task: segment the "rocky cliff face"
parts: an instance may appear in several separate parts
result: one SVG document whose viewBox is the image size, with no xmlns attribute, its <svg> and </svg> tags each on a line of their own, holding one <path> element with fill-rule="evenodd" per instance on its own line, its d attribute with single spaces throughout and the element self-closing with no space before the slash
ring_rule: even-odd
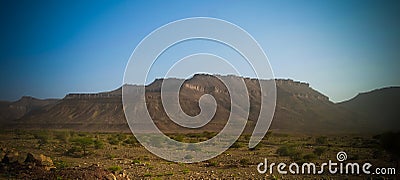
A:
<svg viewBox="0 0 400 180">
<path fill-rule="evenodd" d="M 368 130 L 368 126 L 359 115 L 350 110 L 331 102 L 328 97 L 316 91 L 310 87 L 308 83 L 294 81 L 288 79 L 286 80 L 276 80 L 277 92 L 277 99 L 275 115 L 272 124 L 271 129 L 278 131 L 303 132 L 314 133 L 360 132 Z M 92 94 L 69 94 L 55 103 L 40 107 L 22 115 L 23 116 L 11 121 L 16 128 L 38 128 L 71 129 L 87 131 L 122 131 L 129 132 L 122 106 L 121 88 L 112 91 Z M 199 98 L 205 94 L 211 94 L 217 102 L 217 112 L 209 124 L 199 129 L 189 129 L 181 127 L 171 121 L 164 111 L 163 103 L 161 103 L 160 92 L 163 81 L 169 81 L 172 86 L 176 85 L 180 81 L 176 79 L 158 79 L 146 87 L 146 100 L 147 108 L 156 125 L 164 132 L 187 132 L 220 131 L 224 126 L 230 114 L 231 103 L 229 94 L 224 84 L 216 77 L 209 75 L 195 75 L 192 78 L 185 80 L 180 89 L 180 97 L 179 102 L 184 112 L 189 115 L 194 116 L 200 113 L 200 109 L 198 105 Z M 250 133 L 257 121 L 260 107 L 260 90 L 258 81 L 254 79 L 243 78 L 249 92 L 250 104 L 250 112 L 245 132 Z M 137 93 L 138 89 L 133 86 L 127 89 Z M 226 78 L 242 78 L 240 77 L 230 76 Z"/>
<path fill-rule="evenodd" d="M 310 88 L 309 84 L 304 82 L 294 81 L 289 79 L 283 80 L 284 79 L 280 79 L 275 81 L 277 85 L 277 87 L 281 89 L 280 90 L 285 92 L 296 98 L 301 98 L 313 100 L 328 101 L 330 101 L 328 97 Z"/>
</svg>

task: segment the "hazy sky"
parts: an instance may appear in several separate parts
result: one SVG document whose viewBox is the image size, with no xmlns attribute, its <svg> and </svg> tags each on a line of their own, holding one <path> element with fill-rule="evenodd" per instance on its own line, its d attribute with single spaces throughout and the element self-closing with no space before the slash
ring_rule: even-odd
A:
<svg viewBox="0 0 400 180">
<path fill-rule="evenodd" d="M 0 31 L 1 35 L 0 58 L 0 100 L 15 100 L 24 95 L 28 95 L 41 98 L 60 98 L 70 92 L 95 92 L 111 90 L 121 86 L 125 67 L 133 50 L 144 37 L 157 28 L 169 22 L 184 18 L 200 16 L 218 18 L 229 21 L 241 27 L 251 34 L 260 44 L 268 56 L 276 78 L 288 78 L 308 82 L 315 89 L 330 97 L 335 102 L 351 98 L 358 93 L 386 86 L 400 85 L 400 3 L 395 1 L 301 1 L 189 1 L 145 1 L 141 2 L 129 1 L 46 1 L 10 0 L 0 2 Z M 168 59 L 159 62 L 160 66 L 169 64 Z"/>
</svg>

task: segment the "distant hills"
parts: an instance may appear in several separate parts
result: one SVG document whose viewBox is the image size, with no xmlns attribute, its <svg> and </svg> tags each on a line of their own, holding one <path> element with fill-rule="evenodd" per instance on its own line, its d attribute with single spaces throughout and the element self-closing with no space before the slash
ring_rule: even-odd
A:
<svg viewBox="0 0 400 180">
<path fill-rule="evenodd" d="M 362 119 L 374 129 L 378 131 L 391 130 L 400 130 L 400 87 L 388 87 L 384 88 L 375 90 L 369 92 L 361 93 L 352 99 L 338 104 L 343 107 L 357 113 L 358 116 L 362 117 Z"/>
<path fill-rule="evenodd" d="M 398 109 L 400 101 L 400 87 L 383 88 L 366 93 L 361 93 L 351 100 L 335 104 L 324 95 L 313 89 L 306 83 L 280 79 L 276 81 L 277 91 L 277 104 L 274 118 L 270 130 L 284 132 L 330 134 L 339 133 L 364 133 L 400 130 L 399 121 L 400 113 Z M 104 132 L 113 131 L 129 132 L 122 106 L 121 87 L 110 92 L 87 94 L 68 94 L 62 99 L 41 100 L 29 97 L 24 97 L 15 102 L 0 102 L 0 123 L 3 128 L 36 129 L 66 129 L 86 131 L 100 131 Z M 230 97 L 225 86 L 215 76 L 201 74 L 185 80 L 180 92 L 180 103 L 184 112 L 193 116 L 199 114 L 198 99 L 205 93 L 213 95 L 218 105 L 216 114 L 210 123 L 199 129 L 188 129 L 179 126 L 169 119 L 163 109 L 160 97 L 161 85 L 163 81 L 173 81 L 177 79 L 158 79 L 146 87 L 146 100 L 149 113 L 159 128 L 164 132 L 187 132 L 220 131 L 224 126 L 229 116 L 230 110 Z M 260 89 L 258 83 L 255 79 L 243 78 L 250 94 L 250 113 L 245 131 L 250 134 L 256 123 L 260 107 Z M 136 86 L 127 85 L 132 89 Z"/>
</svg>

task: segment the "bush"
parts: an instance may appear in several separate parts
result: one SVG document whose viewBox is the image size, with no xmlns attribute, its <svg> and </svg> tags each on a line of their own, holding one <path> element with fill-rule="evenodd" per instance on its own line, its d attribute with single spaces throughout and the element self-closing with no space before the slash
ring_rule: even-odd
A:
<svg viewBox="0 0 400 180">
<path fill-rule="evenodd" d="M 80 148 L 76 146 L 73 146 L 65 152 L 65 155 L 74 157 L 78 157 L 77 153 L 82 151 L 81 150 Z"/>
<path fill-rule="evenodd" d="M 232 144 L 231 148 L 240 148 L 244 146 L 240 143 L 241 142 L 236 141 L 236 142 Z"/>
<path fill-rule="evenodd" d="M 41 146 L 46 144 L 51 140 L 51 136 L 50 132 L 46 131 L 40 131 L 36 132 L 35 134 L 33 134 L 35 139 L 38 139 L 39 147 L 41 147 Z"/>
<path fill-rule="evenodd" d="M 307 161 L 311 161 L 317 158 L 317 156 L 313 154 L 307 154 L 303 156 L 303 159 Z"/>
<path fill-rule="evenodd" d="M 183 169 L 182 172 L 184 174 L 186 174 L 190 172 L 190 170 L 188 169 Z"/>
<path fill-rule="evenodd" d="M 72 140 L 72 141 L 75 145 L 80 147 L 83 151 L 83 156 L 86 156 L 88 151 L 87 152 L 87 148 L 88 148 L 94 144 L 94 142 L 92 138 L 86 137 L 79 137 Z"/>
<path fill-rule="evenodd" d="M 109 154 L 106 156 L 110 159 L 113 159 L 117 157 L 115 154 Z"/>
<path fill-rule="evenodd" d="M 119 166 L 112 166 L 107 169 L 111 171 L 114 173 L 118 171 L 121 171 L 123 169 Z"/>
<path fill-rule="evenodd" d="M 214 167 L 218 166 L 218 163 L 214 161 L 209 161 L 207 165 L 209 167 Z"/>
<path fill-rule="evenodd" d="M 136 159 L 131 162 L 134 164 L 140 164 L 142 162 L 140 160 Z"/>
<path fill-rule="evenodd" d="M 116 134 L 115 137 L 120 141 L 124 141 L 126 138 L 126 134 L 118 133 L 120 134 Z"/>
<path fill-rule="evenodd" d="M 279 148 L 278 148 L 276 152 L 278 155 L 283 156 L 290 156 L 294 154 L 294 150 L 293 147 L 287 146 L 283 146 Z"/>
<path fill-rule="evenodd" d="M 181 134 L 177 135 L 176 135 L 171 139 L 177 140 L 175 141 L 183 142 L 184 138 L 185 137 Z"/>
<path fill-rule="evenodd" d="M 283 146 L 277 149 L 276 153 L 281 156 L 289 156 L 292 160 L 296 161 L 301 160 L 301 153 L 295 150 L 293 146 L 290 146 L 286 145 L 284 146 Z"/>
<path fill-rule="evenodd" d="M 119 145 L 120 142 L 117 138 L 113 137 L 109 137 L 108 140 L 109 144 L 114 145 Z"/>
<path fill-rule="evenodd" d="M 96 140 L 95 139 L 94 144 L 95 149 L 102 149 L 104 147 L 104 143 L 100 140 Z"/>
<path fill-rule="evenodd" d="M 316 140 L 315 139 L 317 145 L 324 145 L 328 143 L 328 141 L 327 137 L 323 136 L 319 136 L 321 137 L 317 137 Z"/>
<path fill-rule="evenodd" d="M 204 131 L 203 134 L 203 136 L 207 138 L 208 139 L 214 138 L 213 137 L 217 134 L 214 132 Z"/>
<path fill-rule="evenodd" d="M 54 164 L 55 165 L 57 169 L 61 169 L 65 168 L 69 166 L 65 161 L 59 160 L 60 161 L 55 161 Z"/>
<path fill-rule="evenodd" d="M 251 162 L 247 159 L 241 159 L 239 162 L 240 164 L 244 166 L 245 165 L 249 165 L 250 163 Z"/>
<path fill-rule="evenodd" d="M 172 176 L 173 174 L 173 172 L 166 172 L 164 175 L 168 176 Z"/>
<path fill-rule="evenodd" d="M 326 152 L 326 148 L 322 147 L 318 147 L 316 148 L 315 148 L 313 152 L 315 155 L 320 156 L 324 153 Z"/>
<path fill-rule="evenodd" d="M 55 135 L 56 139 L 57 139 L 62 142 L 67 143 L 69 142 L 69 138 L 71 137 L 70 132 L 66 131 L 58 131 L 60 132 L 55 132 Z"/>
<path fill-rule="evenodd" d="M 122 142 L 124 142 L 124 144 L 130 145 L 134 145 L 138 143 L 135 137 L 133 136 L 131 136 Z"/>
</svg>

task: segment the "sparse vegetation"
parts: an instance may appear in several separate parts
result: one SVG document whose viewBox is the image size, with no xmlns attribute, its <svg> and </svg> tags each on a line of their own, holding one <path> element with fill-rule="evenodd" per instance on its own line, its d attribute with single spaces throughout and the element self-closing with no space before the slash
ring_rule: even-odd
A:
<svg viewBox="0 0 400 180">
<path fill-rule="evenodd" d="M 243 158 L 245 159 L 240 159 L 239 163 L 241 164 L 239 165 L 245 166 L 250 164 L 250 163 L 249 159 Z"/>
<path fill-rule="evenodd" d="M 112 166 L 107 169 L 115 173 L 116 172 L 120 171 L 123 169 L 119 166 Z"/>
<path fill-rule="evenodd" d="M 57 169 L 60 169 L 69 167 L 68 163 L 62 160 L 58 160 L 60 161 L 54 161 L 54 165 L 55 165 Z"/>
<path fill-rule="evenodd" d="M 335 158 L 338 150 L 347 152 L 348 159 L 355 162 L 362 161 L 367 157 L 369 161 L 378 167 L 397 167 L 392 151 L 382 149 L 390 149 L 391 144 L 395 143 L 392 135 L 387 137 L 377 136 L 373 138 L 348 136 L 336 137 L 338 141 L 333 141 L 335 137 L 326 136 L 326 139 L 332 139 L 332 142 L 316 146 L 319 136 L 295 135 L 274 133 L 260 143 L 263 147 L 253 151 L 246 148 L 248 135 L 242 135 L 234 145 L 225 152 L 218 156 L 205 162 L 201 162 L 192 164 L 167 162 L 151 154 L 143 146 L 139 145 L 133 135 L 116 135 L 119 133 L 95 133 L 59 131 L 49 132 L 32 131 L 28 133 L 21 131 L 14 135 L 15 131 L 0 132 L 3 139 L 0 143 L 0 153 L 4 154 L 11 150 L 23 152 L 27 150 L 42 153 L 52 158 L 57 172 L 64 169 L 79 169 L 93 166 L 101 168 L 117 177 L 128 175 L 132 179 L 136 178 L 151 179 L 183 179 L 190 176 L 196 178 L 213 176 L 224 179 L 241 178 L 247 178 L 249 174 L 254 172 L 256 165 L 267 157 L 268 163 L 287 162 L 294 162 L 298 163 L 309 162 L 322 163 L 328 159 Z M 182 137 L 182 142 L 189 142 L 196 139 L 202 140 L 211 134 L 206 133 L 195 133 L 190 136 L 173 134 L 169 137 Z M 195 157 L 197 149 L 193 146 L 183 146 L 181 150 L 185 151 L 189 149 L 194 151 L 187 154 L 182 154 L 184 160 L 191 160 Z M 48 140 L 39 150 L 37 146 L 41 136 Z M 266 177 L 261 174 L 256 174 L 251 176 L 258 180 Z M 302 176 L 292 175 L 284 175 L 289 179 L 298 179 Z M 107 142 L 111 139 L 115 139 L 119 145 L 113 145 Z M 328 175 L 321 175 L 317 178 L 326 179 L 332 178 Z M 283 178 L 273 173 L 270 177 Z M 169 145 L 160 141 L 160 145 L 165 146 Z M 67 179 L 63 175 L 59 178 Z M 149 138 L 149 140 L 158 138 Z"/>
<path fill-rule="evenodd" d="M 321 137 L 317 137 L 315 140 L 315 143 L 318 145 L 324 145 L 328 144 L 328 140 L 327 137 L 323 136 L 319 136 Z"/>
<path fill-rule="evenodd" d="M 72 141 L 74 145 L 79 147 L 83 152 L 83 156 L 86 156 L 88 153 L 88 148 L 94 144 L 95 144 L 95 142 L 92 138 L 86 137 L 79 137 L 72 140 Z"/>
<path fill-rule="evenodd" d="M 237 141 L 233 144 L 232 144 L 231 148 L 239 148 L 243 147 L 242 143 L 238 141 Z"/>
<path fill-rule="evenodd" d="M 316 147 L 313 152 L 314 152 L 315 155 L 320 156 L 324 153 L 326 152 L 326 148 L 324 147 Z"/>
<path fill-rule="evenodd" d="M 104 147 L 104 143 L 100 140 L 94 140 L 93 142 L 95 149 L 102 149 Z"/>
<path fill-rule="evenodd" d="M 57 139 L 61 142 L 66 143 L 68 143 L 71 136 L 70 132 L 68 131 L 58 131 L 54 133 L 56 134 L 55 135 L 56 139 Z"/>
<path fill-rule="evenodd" d="M 280 147 L 279 147 L 276 152 L 278 155 L 283 156 L 288 156 L 294 161 L 298 161 L 302 160 L 301 152 L 297 151 L 294 147 L 293 145 L 284 145 Z"/>
<path fill-rule="evenodd" d="M 126 145 L 137 145 L 138 142 L 136 138 L 132 135 L 130 135 L 130 136 L 122 142 Z"/>
<path fill-rule="evenodd" d="M 214 161 L 208 161 L 207 166 L 210 167 L 214 167 L 218 166 L 218 163 Z"/>
<path fill-rule="evenodd" d="M 186 168 L 187 169 L 183 169 L 182 172 L 184 174 L 186 174 L 190 172 L 190 170 Z"/>
<path fill-rule="evenodd" d="M 48 143 L 51 139 L 51 135 L 49 131 L 36 131 L 38 132 L 34 132 L 33 137 L 34 135 L 34 138 L 38 140 L 39 148 Z"/>
<path fill-rule="evenodd" d="M 303 156 L 303 160 L 308 161 L 306 162 L 310 162 L 316 159 L 318 157 L 314 154 L 307 154 Z"/>
</svg>

